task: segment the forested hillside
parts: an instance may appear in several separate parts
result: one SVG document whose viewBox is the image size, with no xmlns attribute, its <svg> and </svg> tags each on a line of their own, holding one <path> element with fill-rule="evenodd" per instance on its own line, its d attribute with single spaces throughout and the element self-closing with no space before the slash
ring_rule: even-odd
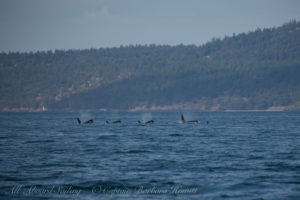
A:
<svg viewBox="0 0 300 200">
<path fill-rule="evenodd" d="M 82 50 L 60 50 L 44 52 L 26 53 L 13 52 L 0 54 L 0 110 L 5 111 L 34 110 L 41 110 L 43 106 L 51 110 L 73 110 L 86 109 L 95 110 L 104 109 L 129 110 L 152 109 L 186 109 L 209 110 L 250 110 L 279 108 L 286 109 L 300 109 L 300 22 L 292 21 L 280 27 L 264 29 L 213 40 L 201 46 L 188 45 L 168 46 L 157 45 L 135 46 Z"/>
</svg>

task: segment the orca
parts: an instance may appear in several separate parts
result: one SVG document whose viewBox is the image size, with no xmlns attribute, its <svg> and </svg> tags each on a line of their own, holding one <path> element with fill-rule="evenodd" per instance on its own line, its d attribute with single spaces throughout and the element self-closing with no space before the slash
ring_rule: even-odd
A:
<svg viewBox="0 0 300 200">
<path fill-rule="evenodd" d="M 85 124 L 93 123 L 93 119 L 92 119 L 85 121 L 83 124 Z M 78 124 L 82 124 L 82 122 L 81 121 L 79 118 L 77 118 Z"/>
<path fill-rule="evenodd" d="M 197 120 L 185 121 L 183 114 L 181 114 L 181 122 L 185 124 L 195 124 L 200 122 Z"/>
<path fill-rule="evenodd" d="M 154 120 L 150 120 L 148 121 L 144 122 L 147 124 L 154 123 Z"/>
<path fill-rule="evenodd" d="M 91 119 L 85 122 L 84 123 L 84 124 L 93 123 L 93 120 Z"/>
<path fill-rule="evenodd" d="M 110 123 L 114 124 L 121 123 L 121 120 L 117 120 Z M 107 124 L 111 122 L 107 121 L 106 121 Z"/>
<path fill-rule="evenodd" d="M 154 123 L 154 120 L 149 120 L 144 123 L 146 124 L 150 124 Z M 137 122 L 138 123 L 140 123 L 138 124 L 142 123 L 139 119 Z"/>
</svg>

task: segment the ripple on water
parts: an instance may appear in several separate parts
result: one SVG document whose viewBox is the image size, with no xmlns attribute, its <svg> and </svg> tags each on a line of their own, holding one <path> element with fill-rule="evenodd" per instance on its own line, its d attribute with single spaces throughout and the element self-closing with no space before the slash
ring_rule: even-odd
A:
<svg viewBox="0 0 300 200">
<path fill-rule="evenodd" d="M 97 113 L 93 114 L 95 121 L 92 125 L 80 126 L 73 121 L 79 113 L 18 113 L 7 115 L 0 114 L 0 183 L 0 192 L 4 199 L 12 199 L 11 189 L 15 185 L 22 185 L 27 189 L 34 187 L 41 189 L 47 189 L 52 187 L 64 189 L 65 193 L 55 193 L 26 196 L 13 196 L 18 199 L 149 199 L 297 199 L 300 195 L 299 191 L 300 187 L 300 134 L 299 113 L 195 113 L 192 117 L 209 124 L 202 123 L 195 125 L 179 124 L 180 113 L 168 112 L 158 112 L 151 115 L 156 122 L 150 125 L 136 124 L 137 120 L 141 119 L 141 113 L 117 113 L 122 120 L 122 124 L 104 124 L 110 113 Z M 70 186 L 73 191 L 80 190 L 80 195 L 76 196 L 66 193 Z M 181 188 L 183 193 L 176 193 L 171 190 L 177 187 Z M 15 123 L 9 123 L 11 119 L 15 119 Z"/>
</svg>

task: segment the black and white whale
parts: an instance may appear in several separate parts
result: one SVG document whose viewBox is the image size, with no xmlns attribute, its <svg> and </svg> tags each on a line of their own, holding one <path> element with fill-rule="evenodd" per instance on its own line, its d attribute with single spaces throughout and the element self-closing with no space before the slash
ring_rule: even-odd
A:
<svg viewBox="0 0 300 200">
<path fill-rule="evenodd" d="M 181 114 L 181 122 L 185 124 L 196 124 L 200 122 L 198 120 L 194 120 L 186 121 L 184 118 L 183 114 Z"/>
<path fill-rule="evenodd" d="M 117 121 L 113 121 L 112 124 L 122 123 L 121 122 L 121 120 L 115 120 Z M 111 123 L 108 121 L 106 121 L 106 123 Z"/>
<path fill-rule="evenodd" d="M 144 122 L 147 124 L 154 123 L 154 120 L 150 120 L 148 121 Z"/>
<path fill-rule="evenodd" d="M 146 124 L 150 124 L 154 123 L 154 120 L 149 120 L 145 122 L 144 122 Z M 136 122 L 141 123 L 143 123 L 143 122 L 142 122 L 139 120 Z"/>
<path fill-rule="evenodd" d="M 88 120 L 82 123 L 80 119 L 78 118 L 77 117 L 78 124 L 86 124 L 93 123 L 93 119 Z"/>
</svg>

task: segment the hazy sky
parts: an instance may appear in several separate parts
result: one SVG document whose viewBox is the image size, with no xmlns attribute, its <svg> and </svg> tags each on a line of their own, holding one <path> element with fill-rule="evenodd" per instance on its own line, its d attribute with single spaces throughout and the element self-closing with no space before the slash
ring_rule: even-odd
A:
<svg viewBox="0 0 300 200">
<path fill-rule="evenodd" d="M 168 44 L 172 45 L 183 44 L 193 44 L 200 45 L 210 40 L 214 37 L 221 38 L 226 35 L 230 36 L 234 33 L 246 32 L 260 28 L 279 26 L 291 19 L 300 20 L 300 0 L 0 0 L 0 51 L 31 51 L 55 49 L 79 49 L 107 47 L 117 47 L 121 45 L 138 44 Z"/>
</svg>

